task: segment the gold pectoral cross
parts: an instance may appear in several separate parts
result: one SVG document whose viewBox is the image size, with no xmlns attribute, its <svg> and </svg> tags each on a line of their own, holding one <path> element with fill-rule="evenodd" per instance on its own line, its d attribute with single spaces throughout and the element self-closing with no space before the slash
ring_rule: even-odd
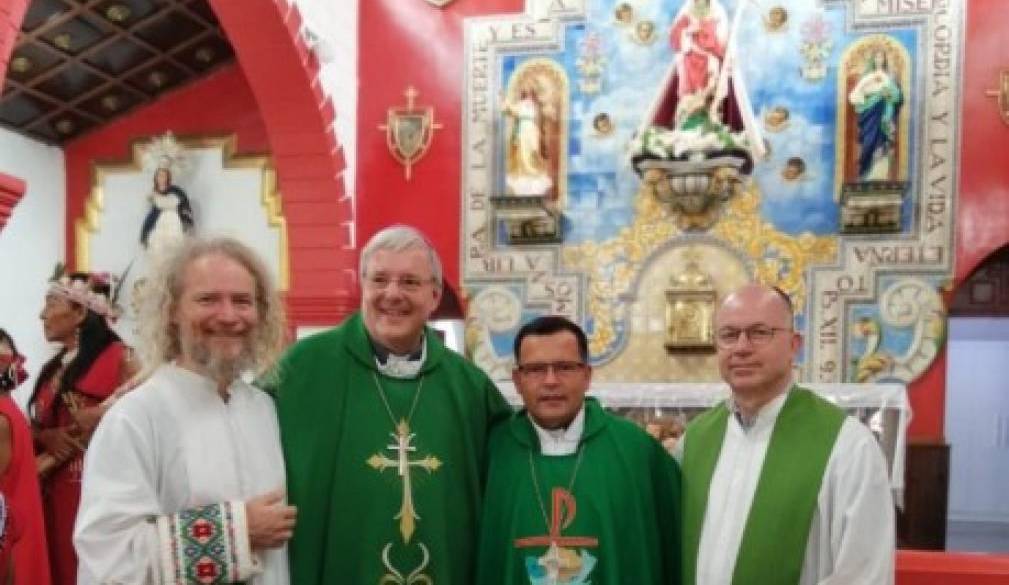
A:
<svg viewBox="0 0 1009 585">
<path fill-rule="evenodd" d="M 438 458 L 430 455 L 418 460 L 409 460 L 409 454 L 416 451 L 416 447 L 411 444 L 416 434 L 410 432 L 409 425 L 406 420 L 401 420 L 396 427 L 396 433 L 390 433 L 395 443 L 385 448 L 396 452 L 396 459 L 391 459 L 385 456 L 380 452 L 373 455 L 367 460 L 367 464 L 380 472 L 388 468 L 396 467 L 403 484 L 403 494 L 401 507 L 399 512 L 394 518 L 400 520 L 400 530 L 404 543 L 409 542 L 415 530 L 416 520 L 420 519 L 415 510 L 413 502 L 410 467 L 421 467 L 431 473 L 435 472 L 442 464 Z"/>
</svg>

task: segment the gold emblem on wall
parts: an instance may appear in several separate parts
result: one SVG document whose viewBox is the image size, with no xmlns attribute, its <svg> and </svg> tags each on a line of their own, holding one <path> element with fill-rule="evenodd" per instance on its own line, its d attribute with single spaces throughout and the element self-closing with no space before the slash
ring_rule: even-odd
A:
<svg viewBox="0 0 1009 585">
<path fill-rule="evenodd" d="M 1009 125 L 1009 69 L 1004 69 L 1000 71 L 999 80 L 999 85 L 998 89 L 990 89 L 986 91 L 985 95 L 996 99 L 998 104 L 1000 117 L 1005 124 Z"/>
<path fill-rule="evenodd" d="M 601 242 L 588 242 L 563 248 L 563 264 L 566 269 L 584 271 L 590 279 L 587 302 L 587 313 L 592 316 L 595 326 L 589 337 L 590 354 L 596 355 L 608 349 L 617 340 L 617 322 L 623 319 L 621 306 L 615 299 L 631 289 L 637 275 L 653 251 L 684 233 L 670 218 L 670 212 L 660 201 L 641 190 L 637 196 L 635 222 L 616 238 Z M 720 219 L 709 232 L 715 239 L 739 251 L 753 263 L 754 272 L 751 277 L 763 283 L 779 286 L 792 297 L 799 312 L 806 301 L 806 286 L 803 275 L 810 266 L 836 261 L 838 242 L 836 235 L 819 236 L 806 232 L 794 235 L 782 232 L 760 217 L 761 199 L 758 187 L 751 182 L 743 186 L 742 191 L 724 203 Z"/>
<path fill-rule="evenodd" d="M 417 107 L 414 102 L 419 92 L 411 86 L 404 91 L 407 101 L 406 106 L 392 107 L 388 109 L 386 123 L 378 126 L 379 130 L 386 132 L 387 146 L 391 154 L 405 169 L 405 178 L 410 181 L 413 166 L 424 156 L 430 147 L 434 131 L 442 128 L 441 124 L 434 121 L 434 108 L 430 106 Z"/>
<path fill-rule="evenodd" d="M 666 299 L 665 322 L 665 348 L 671 353 L 690 351 L 714 351 L 713 326 L 713 317 L 715 306 L 716 292 L 709 276 L 699 269 L 700 254 L 695 250 L 689 249 L 682 254 L 686 263 L 685 270 L 671 278 L 670 286 L 665 292 Z"/>
</svg>

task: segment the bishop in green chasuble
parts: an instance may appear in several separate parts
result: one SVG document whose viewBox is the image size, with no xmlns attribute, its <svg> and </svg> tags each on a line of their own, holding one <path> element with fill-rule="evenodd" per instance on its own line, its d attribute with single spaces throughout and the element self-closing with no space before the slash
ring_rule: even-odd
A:
<svg viewBox="0 0 1009 585">
<path fill-rule="evenodd" d="M 680 513 L 679 474 L 677 465 L 660 444 L 633 423 L 606 412 L 594 398 L 585 401 L 585 428 L 576 454 L 549 457 L 540 453 L 540 442 L 524 410 L 493 433 L 490 444 L 491 463 L 482 521 L 477 584 L 482 585 L 559 584 L 626 585 L 679 584 Z"/>
<path fill-rule="evenodd" d="M 486 442 L 492 423 L 512 413 L 497 389 L 482 371 L 443 345 L 432 329 L 424 332 L 424 362 L 416 376 L 401 378 L 384 375 L 377 366 L 372 343 L 359 313 L 337 328 L 300 341 L 283 359 L 276 397 L 288 477 L 288 499 L 298 510 L 298 520 L 290 547 L 292 582 L 301 585 L 362 584 L 467 585 L 472 582 L 478 519 L 486 467 Z"/>
</svg>

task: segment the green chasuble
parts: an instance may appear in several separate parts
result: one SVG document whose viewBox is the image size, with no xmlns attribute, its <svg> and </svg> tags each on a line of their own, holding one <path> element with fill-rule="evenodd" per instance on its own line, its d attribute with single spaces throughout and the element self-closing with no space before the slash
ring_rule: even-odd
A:
<svg viewBox="0 0 1009 585">
<path fill-rule="evenodd" d="M 732 585 L 794 585 L 799 582 L 805 550 L 823 476 L 833 447 L 846 415 L 844 411 L 808 390 L 793 385 L 776 419 L 746 522 L 733 573 Z M 687 428 L 683 454 L 684 495 L 683 564 L 685 585 L 695 585 L 697 557 L 707 508 L 707 500 L 711 482 L 722 448 L 730 413 L 723 403 L 694 419 Z"/>
<path fill-rule="evenodd" d="M 444 346 L 432 330 L 426 330 L 426 358 L 419 377 L 403 380 L 384 376 L 376 368 L 372 346 L 360 315 L 354 314 L 339 327 L 298 342 L 282 359 L 275 393 L 287 474 L 289 502 L 299 511 L 289 550 L 293 585 L 374 585 L 380 583 L 432 583 L 436 585 L 470 585 L 474 570 L 477 527 L 486 468 L 487 439 L 494 422 L 505 419 L 512 411 L 484 372 Z M 379 384 L 387 399 L 388 409 L 380 393 Z"/>
<path fill-rule="evenodd" d="M 490 467 L 482 518 L 477 585 L 546 585 L 550 584 L 635 585 L 666 585 L 680 583 L 680 483 L 678 465 L 653 438 L 631 422 L 605 412 L 595 399 L 586 399 L 584 431 L 578 453 L 565 456 L 542 456 L 539 440 L 524 410 L 496 428 L 490 439 Z M 554 582 L 550 573 L 557 566 L 559 578 Z"/>
</svg>

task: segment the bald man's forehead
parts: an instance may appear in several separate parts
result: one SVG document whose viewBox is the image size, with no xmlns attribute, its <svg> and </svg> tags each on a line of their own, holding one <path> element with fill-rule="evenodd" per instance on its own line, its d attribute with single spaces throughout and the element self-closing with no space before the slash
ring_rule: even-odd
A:
<svg viewBox="0 0 1009 585">
<path fill-rule="evenodd" d="M 716 324 L 724 324 L 743 325 L 761 323 L 779 326 L 792 326 L 793 315 L 784 300 L 774 291 L 770 289 L 747 288 L 731 294 L 725 299 L 716 313 Z"/>
</svg>

